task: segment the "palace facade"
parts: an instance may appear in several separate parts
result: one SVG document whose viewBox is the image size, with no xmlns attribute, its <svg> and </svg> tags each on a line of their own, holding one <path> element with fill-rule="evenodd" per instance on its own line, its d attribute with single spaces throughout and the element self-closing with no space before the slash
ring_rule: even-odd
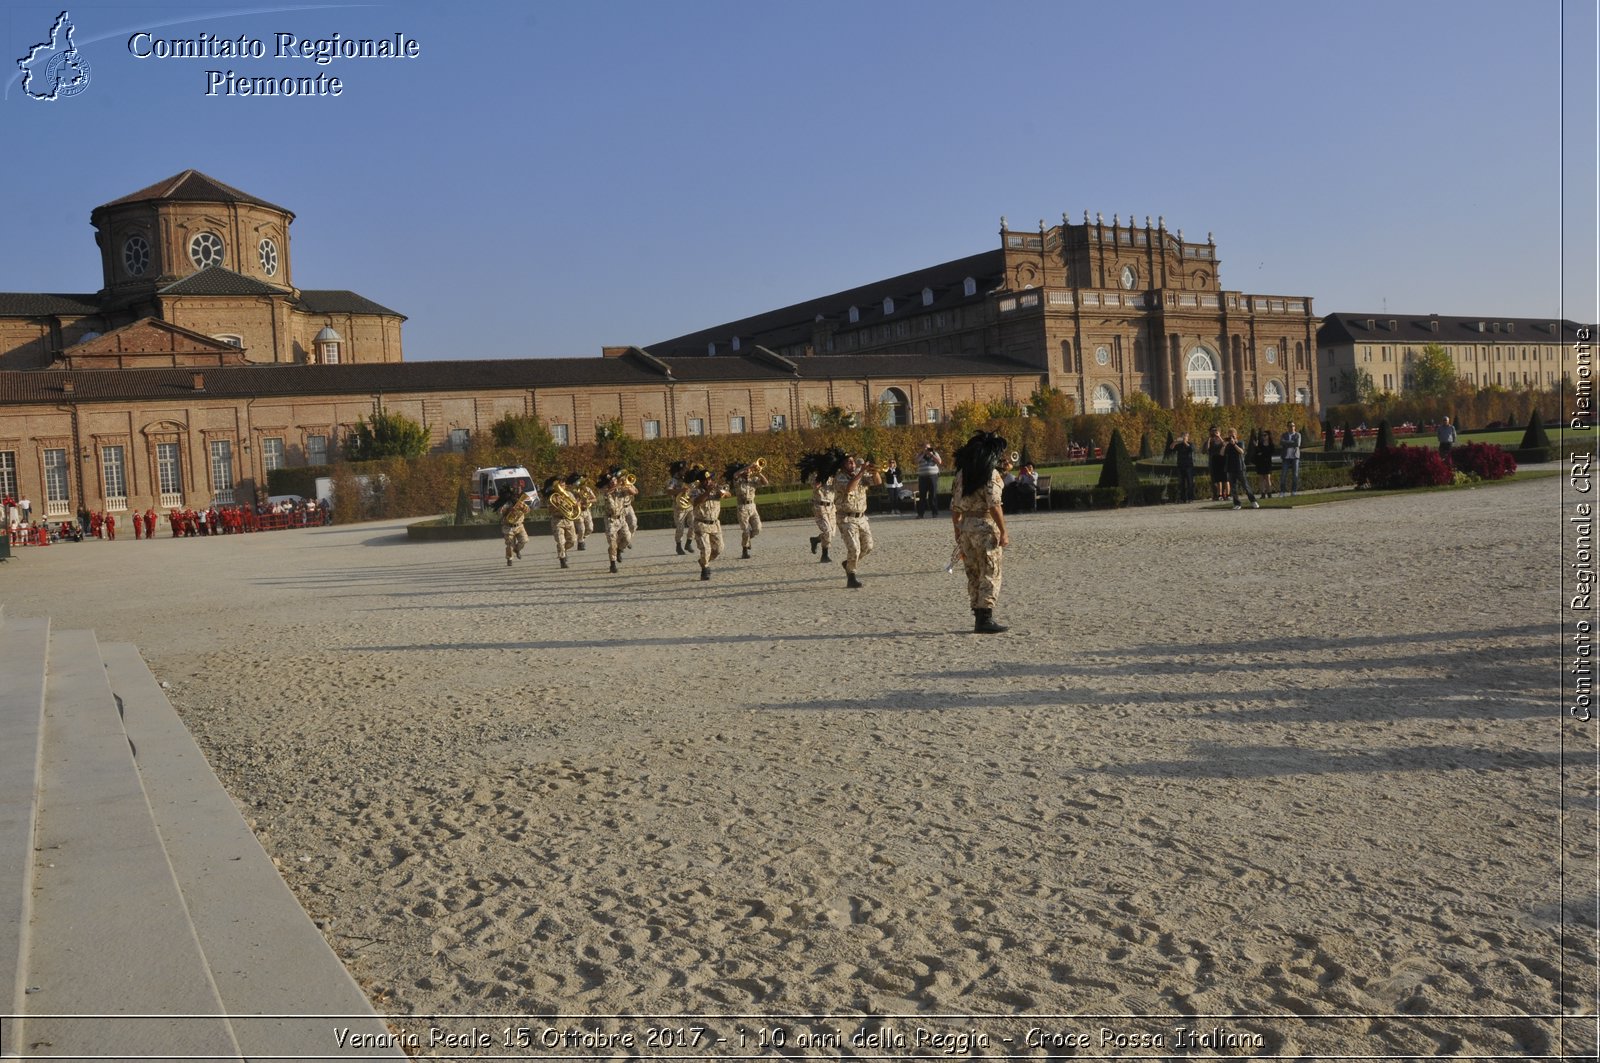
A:
<svg viewBox="0 0 1600 1063">
<path fill-rule="evenodd" d="M 1164 221 L 1088 218 L 1082 221 L 1018 232 L 1002 216 L 998 248 L 652 344 L 646 350 L 661 357 L 719 356 L 759 345 L 791 358 L 906 352 L 959 357 L 1004 357 L 1036 368 L 1044 382 L 1071 395 L 1080 411 L 1109 412 L 1137 392 L 1169 408 L 1187 393 L 1202 403 L 1317 403 L 1316 345 L 1318 324 L 1310 297 L 1249 294 L 1222 288 L 1218 250 L 1210 233 L 1202 244 L 1168 230 Z"/>
<path fill-rule="evenodd" d="M 1576 373 L 1580 326 L 1573 321 L 1552 319 L 1461 317 L 1457 316 L 1336 313 L 1326 318 L 1319 332 L 1319 373 L 1326 406 L 1356 399 L 1347 390 L 1357 372 L 1368 372 L 1377 391 L 1405 395 L 1415 388 L 1414 367 L 1426 347 L 1437 344 L 1448 354 L 1458 380 L 1473 385 L 1539 390 L 1573 383 Z"/>
<path fill-rule="evenodd" d="M 606 348 L 602 357 L 406 363 L 401 348 L 402 315 L 349 290 L 298 289 L 293 282 L 289 211 L 190 169 L 93 210 L 90 218 L 100 250 L 103 286 L 93 294 L 0 293 L 0 495 L 28 496 L 39 514 L 59 519 L 82 507 L 105 511 L 202 505 L 254 499 L 273 468 L 326 464 L 356 425 L 377 411 L 401 412 L 429 429 L 436 449 L 460 449 L 507 414 L 540 416 L 559 442 L 590 441 L 604 422 L 642 438 L 782 430 L 807 423 L 814 406 L 862 409 L 888 392 L 901 410 L 945 411 L 965 401 L 1026 401 L 1042 380 L 1037 368 L 1006 357 L 882 353 L 854 359 L 788 358 L 751 343 L 734 357 L 659 358 L 636 347 Z"/>
</svg>

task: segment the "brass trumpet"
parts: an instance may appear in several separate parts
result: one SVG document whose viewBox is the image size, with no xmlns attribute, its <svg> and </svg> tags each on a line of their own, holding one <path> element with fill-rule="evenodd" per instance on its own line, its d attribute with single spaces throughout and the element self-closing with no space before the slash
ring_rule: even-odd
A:
<svg viewBox="0 0 1600 1063">
<path fill-rule="evenodd" d="M 764 475 L 765 461 L 765 457 L 758 457 L 748 464 L 747 473 L 751 475 Z"/>
</svg>

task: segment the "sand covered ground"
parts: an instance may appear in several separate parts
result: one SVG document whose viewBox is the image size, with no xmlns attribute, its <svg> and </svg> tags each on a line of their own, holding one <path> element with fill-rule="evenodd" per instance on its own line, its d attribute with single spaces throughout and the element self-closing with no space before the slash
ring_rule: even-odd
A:
<svg viewBox="0 0 1600 1063">
<path fill-rule="evenodd" d="M 1564 724 L 1558 703 L 1560 480 L 1240 513 L 1200 506 L 1015 517 L 998 618 L 1014 626 L 1005 636 L 973 636 L 962 576 L 945 574 L 949 521 L 879 517 L 860 592 L 807 552 L 805 523 L 769 524 L 750 562 L 724 558 L 706 584 L 664 531 L 646 532 L 614 577 L 598 538 L 562 572 L 544 535 L 508 570 L 497 542 L 411 544 L 399 522 L 208 540 L 96 543 L 27 551 L 0 568 L 6 610 L 138 644 L 227 787 L 354 975 L 401 1030 L 601 1030 L 604 1054 L 773 1055 L 776 1029 L 789 1055 L 1040 1054 L 1080 1055 L 1579 1055 L 1594 1050 L 1594 735 Z M 580 1016 L 705 1015 L 698 1023 Z"/>
</svg>

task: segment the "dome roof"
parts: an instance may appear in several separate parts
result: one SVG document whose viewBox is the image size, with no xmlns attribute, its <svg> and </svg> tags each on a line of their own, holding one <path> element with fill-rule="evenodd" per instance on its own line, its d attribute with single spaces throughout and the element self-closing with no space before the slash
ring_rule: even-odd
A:
<svg viewBox="0 0 1600 1063">
<path fill-rule="evenodd" d="M 342 342 L 342 336 L 330 326 L 324 326 L 315 336 L 313 342 L 318 344 L 326 342 Z"/>
</svg>

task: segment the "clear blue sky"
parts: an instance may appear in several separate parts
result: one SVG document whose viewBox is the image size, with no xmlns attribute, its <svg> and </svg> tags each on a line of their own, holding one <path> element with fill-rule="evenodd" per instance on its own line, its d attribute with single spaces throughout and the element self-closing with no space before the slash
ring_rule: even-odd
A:
<svg viewBox="0 0 1600 1063">
<path fill-rule="evenodd" d="M 294 281 L 305 288 L 349 288 L 404 313 L 407 359 L 597 355 L 602 345 L 648 342 L 995 247 L 1001 214 L 1017 229 L 1090 213 L 1158 216 L 1193 240 L 1215 233 L 1223 286 L 1248 292 L 1313 296 L 1317 310 L 1595 318 L 1595 4 L 1573 0 L 1374 0 L 1315 4 L 1260 0 L 1110 4 L 1064 0 L 787 2 L 728 0 L 319 4 L 7 2 L 0 18 L 5 69 L 0 291 L 93 292 L 101 283 L 90 209 L 191 166 L 293 211 Z M 45 36 L 65 3 L 92 81 L 80 95 L 44 104 L 22 96 L 15 61 Z M 419 59 L 312 62 L 270 56 L 277 31 L 304 37 L 408 35 L 422 50 Z M 259 76 L 332 74 L 345 82 L 341 98 L 207 98 L 208 68 Z M 160 37 L 260 37 L 267 59 L 135 59 L 127 39 L 141 29 Z"/>
</svg>

